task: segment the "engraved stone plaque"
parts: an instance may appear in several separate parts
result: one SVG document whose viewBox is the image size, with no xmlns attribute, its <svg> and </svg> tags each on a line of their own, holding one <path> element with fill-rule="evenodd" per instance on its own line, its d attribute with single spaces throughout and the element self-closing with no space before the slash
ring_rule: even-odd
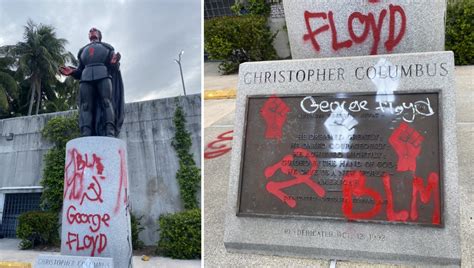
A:
<svg viewBox="0 0 474 268">
<path fill-rule="evenodd" d="M 441 208 L 442 204 L 441 191 L 442 179 L 440 164 L 438 92 L 423 93 L 398 92 L 394 94 L 358 93 L 303 95 L 284 95 L 252 96 L 247 99 L 247 109 L 243 148 L 238 216 L 304 217 L 360 221 L 397 222 L 433 226 L 442 226 Z"/>
<path fill-rule="evenodd" d="M 231 252 L 293 256 L 326 259 L 405 263 L 410 265 L 443 266 L 459 266 L 461 258 L 458 176 L 457 170 L 456 117 L 453 52 L 432 52 L 434 53 L 398 54 L 373 56 L 245 63 L 240 65 L 231 161 L 224 238 L 224 246 Z"/>
</svg>

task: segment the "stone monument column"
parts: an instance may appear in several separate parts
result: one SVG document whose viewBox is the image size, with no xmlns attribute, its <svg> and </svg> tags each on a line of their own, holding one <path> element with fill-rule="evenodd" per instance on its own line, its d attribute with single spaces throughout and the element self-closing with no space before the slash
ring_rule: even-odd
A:
<svg viewBox="0 0 474 268">
<path fill-rule="evenodd" d="M 132 248 L 129 203 L 128 176 L 126 142 L 116 138 L 95 136 L 93 137 L 83 137 L 72 140 L 67 143 L 64 183 L 64 198 L 62 218 L 61 255 L 68 255 L 98 257 L 113 257 L 114 267 L 132 267 Z"/>
</svg>

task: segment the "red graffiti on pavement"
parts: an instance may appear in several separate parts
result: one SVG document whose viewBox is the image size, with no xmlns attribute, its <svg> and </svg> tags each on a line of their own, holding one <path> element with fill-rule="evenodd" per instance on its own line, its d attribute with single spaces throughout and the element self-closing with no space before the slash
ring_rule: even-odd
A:
<svg viewBox="0 0 474 268">
<path fill-rule="evenodd" d="M 406 17 L 404 9 L 400 6 L 390 4 L 388 9 L 382 9 L 377 20 L 374 14 L 370 12 L 366 15 L 359 12 L 353 12 L 348 18 L 347 22 L 350 39 L 339 42 L 337 28 L 335 24 L 334 15 L 332 11 L 324 12 L 315 12 L 305 11 L 304 16 L 307 33 L 303 35 L 303 41 L 310 41 L 314 49 L 318 52 L 322 49 L 317 40 L 316 36 L 326 31 L 331 30 L 332 49 L 336 51 L 345 48 L 349 48 L 354 44 L 359 44 L 367 41 L 370 30 L 372 33 L 372 47 L 370 53 L 374 55 L 378 53 L 378 49 L 381 37 L 381 31 L 388 15 L 388 37 L 384 44 L 386 51 L 391 52 L 401 41 L 405 35 L 406 27 Z M 311 24 L 314 20 L 323 21 L 328 21 L 328 24 L 324 24 L 316 29 L 312 28 Z M 354 24 L 358 24 L 363 25 L 364 29 L 359 36 L 354 29 Z M 379 0 L 368 0 L 373 4 L 378 4 Z M 396 34 L 396 25 L 400 25 L 399 30 Z"/>
<path fill-rule="evenodd" d="M 304 174 L 302 174 L 291 166 L 294 158 L 293 154 L 289 154 L 283 157 L 283 159 L 271 166 L 266 168 L 264 172 L 265 176 L 269 181 L 266 185 L 267 191 L 274 195 L 290 207 L 294 208 L 296 205 L 296 200 L 292 199 L 285 193 L 281 190 L 300 184 L 305 184 L 311 188 L 319 197 L 323 197 L 325 194 L 325 189 L 311 179 L 311 176 L 317 172 L 318 164 L 316 157 L 309 151 L 302 148 L 296 148 L 293 153 L 297 156 L 306 157 L 310 162 L 311 168 Z M 272 181 L 271 178 L 279 169 L 283 174 L 295 176 L 291 179 L 282 181 Z"/>
<path fill-rule="evenodd" d="M 217 139 L 209 143 L 208 144 L 206 149 L 204 153 L 204 157 L 205 159 L 209 159 L 216 158 L 225 154 L 231 150 L 231 149 L 230 145 L 229 147 L 227 141 L 231 141 L 233 138 L 231 134 L 233 133 L 233 129 L 229 131 L 225 132 L 217 136 Z"/>
<path fill-rule="evenodd" d="M 412 128 L 406 123 L 402 122 L 394 131 L 389 138 L 389 142 L 398 156 L 397 171 L 416 171 L 416 164 L 417 158 L 421 151 L 421 144 L 424 139 L 416 130 Z"/>
<path fill-rule="evenodd" d="M 101 158 L 94 154 L 92 154 L 92 161 L 90 161 L 88 154 L 83 155 L 76 149 L 72 149 L 68 151 L 69 157 L 68 156 L 69 161 L 66 165 L 65 170 L 65 177 L 64 198 L 71 200 L 80 200 L 81 206 L 86 198 L 91 201 L 96 201 L 103 202 L 101 195 L 103 194 L 99 180 L 104 180 L 106 176 L 102 176 L 104 168 Z M 89 178 L 85 178 L 84 174 L 86 170 L 93 174 Z M 87 187 L 87 188 L 84 192 L 84 184 L 87 179 L 91 181 Z"/>
<path fill-rule="evenodd" d="M 123 193 L 123 203 L 126 207 L 128 196 L 128 192 L 127 194 L 128 188 L 128 180 L 126 166 L 126 158 L 125 153 L 124 151 L 120 149 L 118 153 L 119 153 L 120 159 L 120 175 L 119 190 L 117 196 L 116 204 L 114 209 L 114 213 L 118 213 L 119 210 L 122 197 L 122 191 Z"/>
<path fill-rule="evenodd" d="M 270 139 L 276 139 L 281 140 L 282 136 L 282 128 L 286 120 L 286 115 L 290 110 L 289 106 L 286 105 L 285 102 L 276 96 L 271 96 L 264 104 L 261 109 L 260 114 L 265 121 L 266 125 L 265 138 Z"/>
</svg>

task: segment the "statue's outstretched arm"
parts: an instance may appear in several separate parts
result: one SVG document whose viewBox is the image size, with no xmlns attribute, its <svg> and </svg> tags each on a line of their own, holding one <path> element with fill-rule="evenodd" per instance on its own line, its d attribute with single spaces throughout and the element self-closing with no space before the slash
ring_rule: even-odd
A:
<svg viewBox="0 0 474 268">
<path fill-rule="evenodd" d="M 81 49 L 78 54 L 79 66 L 76 68 L 72 66 L 63 66 L 59 67 L 59 72 L 63 75 L 67 76 L 71 76 L 76 79 L 80 79 L 81 77 L 82 72 L 84 68 L 84 66 L 80 58 L 81 52 L 82 54 L 82 49 Z"/>
<path fill-rule="evenodd" d="M 119 64 L 119 62 L 121 58 L 121 55 L 118 51 L 117 53 L 113 52 L 112 51 L 112 56 L 110 62 L 111 65 L 116 65 L 118 62 Z"/>
</svg>

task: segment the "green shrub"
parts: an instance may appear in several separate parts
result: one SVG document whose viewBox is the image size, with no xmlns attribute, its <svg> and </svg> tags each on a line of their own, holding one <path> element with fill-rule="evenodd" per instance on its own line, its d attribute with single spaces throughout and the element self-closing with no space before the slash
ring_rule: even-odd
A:
<svg viewBox="0 0 474 268">
<path fill-rule="evenodd" d="M 158 243 L 157 252 L 158 254 L 178 259 L 195 259 L 201 257 L 201 213 L 200 209 L 194 209 L 173 214 L 161 215 L 158 222 L 159 224 L 160 239 Z"/>
<path fill-rule="evenodd" d="M 455 61 L 456 65 L 461 65 L 474 64 L 474 0 L 457 0 L 455 1 L 448 1 L 446 27 L 446 34 L 445 39 L 446 49 L 454 52 Z"/>
<path fill-rule="evenodd" d="M 40 245 L 57 245 L 59 241 L 59 231 L 58 214 L 52 212 L 36 211 L 32 211 L 21 214 L 18 219 L 17 237 L 21 239 L 19 247 L 23 249 L 31 248 Z"/>
<path fill-rule="evenodd" d="M 231 8 L 234 14 L 239 15 L 243 15 L 248 14 L 266 16 L 267 18 L 270 13 L 271 9 L 269 2 L 268 4 L 266 0 L 247 0 L 245 4 L 241 3 L 241 1 L 236 1 L 236 2 Z"/>
<path fill-rule="evenodd" d="M 172 145 L 177 153 L 179 160 L 179 167 L 176 176 L 180 189 L 180 195 L 185 209 L 191 209 L 198 208 L 198 203 L 196 195 L 201 179 L 200 169 L 196 165 L 192 154 L 189 152 L 192 144 L 190 133 L 186 129 L 186 120 L 184 112 L 178 102 L 176 102 L 176 109 L 173 120 L 176 128 L 175 135 L 172 142 Z"/>
<path fill-rule="evenodd" d="M 42 131 L 43 137 L 49 141 L 53 142 L 57 147 L 65 147 L 67 142 L 72 139 L 76 138 L 80 136 L 80 132 L 78 124 L 79 119 L 77 112 L 73 116 L 65 117 L 56 117 L 49 120 Z"/>
<path fill-rule="evenodd" d="M 131 226 L 132 244 L 132 248 L 135 249 L 139 249 L 143 248 L 144 244 L 139 238 L 139 233 L 145 229 L 141 224 L 140 221 L 143 217 L 144 216 L 136 217 L 132 212 L 131 215 Z"/>
<path fill-rule="evenodd" d="M 78 124 L 78 116 L 76 113 L 74 116 L 68 117 L 57 117 L 48 121 L 42 132 L 44 138 L 55 144 L 56 145 L 47 152 L 44 159 L 45 163 L 42 179 L 40 183 L 44 188 L 41 198 L 41 207 L 46 210 L 59 213 L 62 210 L 63 198 L 64 172 L 66 151 L 65 152 L 66 143 L 70 140 L 79 136 L 80 134 Z"/>
<path fill-rule="evenodd" d="M 266 22 L 266 16 L 247 15 L 245 16 L 234 16 L 213 18 L 205 21 L 204 44 L 205 49 L 208 54 L 210 59 L 223 60 L 223 62 L 219 65 L 219 69 L 225 74 L 232 73 L 237 71 L 240 63 L 248 61 L 255 61 L 272 60 L 277 58 L 276 52 L 272 44 L 276 35 L 272 34 Z"/>
</svg>

